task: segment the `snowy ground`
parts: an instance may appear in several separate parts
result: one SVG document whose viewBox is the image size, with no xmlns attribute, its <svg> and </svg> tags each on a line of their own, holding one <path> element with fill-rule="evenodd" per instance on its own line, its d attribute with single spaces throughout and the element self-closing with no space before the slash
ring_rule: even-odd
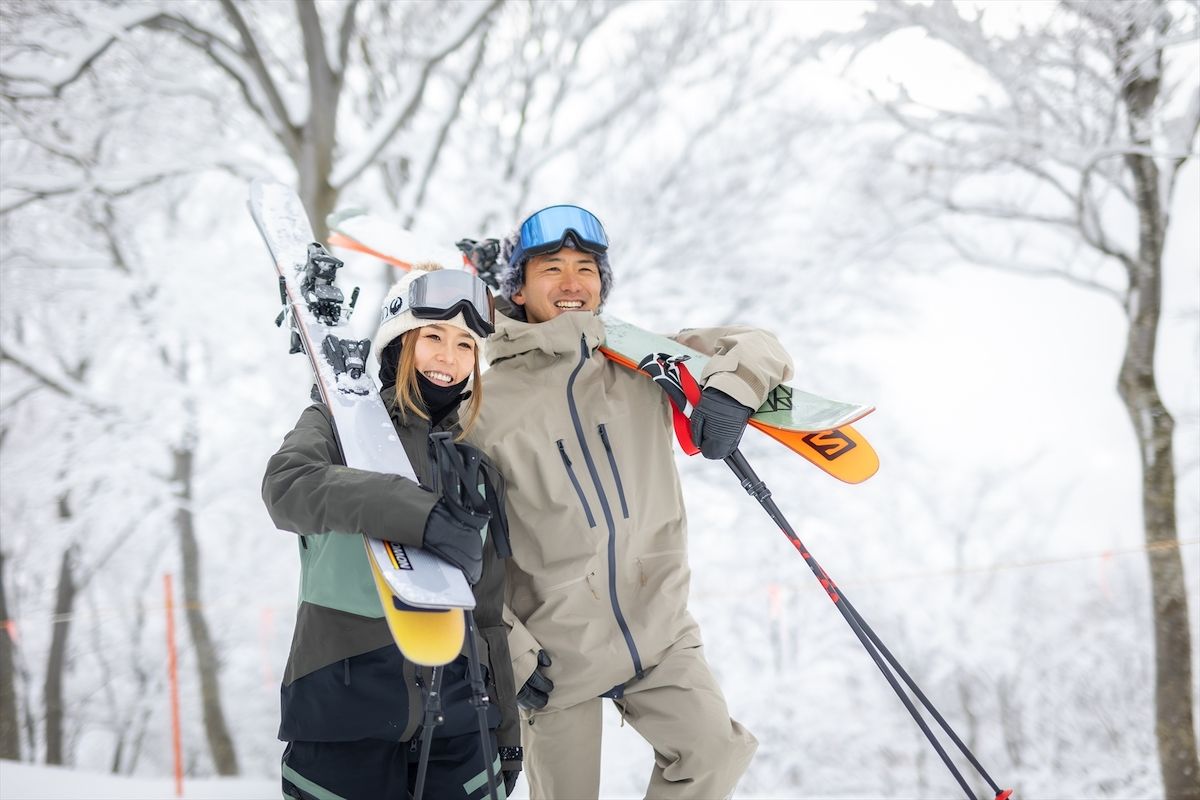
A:
<svg viewBox="0 0 1200 800">
<path fill-rule="evenodd" d="M 174 780 L 170 777 L 130 777 L 0 760 L 0 800 L 157 800 L 176 798 Z M 271 777 L 184 780 L 182 797 L 188 800 L 280 800 L 278 776 Z M 622 727 L 609 706 L 606 710 L 603 759 L 606 765 L 617 763 L 642 763 L 646 769 L 638 771 L 647 779 L 653 757 L 649 748 L 629 727 Z M 618 781 L 620 786 L 608 780 L 602 785 L 602 796 L 614 800 L 641 797 L 641 792 L 629 781 L 631 770 L 605 770 L 605 774 Z M 527 800 L 528 786 L 522 779 L 511 800 Z"/>
<path fill-rule="evenodd" d="M 165 800 L 176 796 L 173 778 L 130 777 L 79 771 L 65 768 L 0 761 L 0 797 L 4 800 L 65 800 L 72 797 L 82 800 Z M 215 800 L 227 798 L 233 800 L 278 800 L 280 793 L 277 781 L 259 778 L 239 778 L 235 779 L 202 779 L 185 781 L 183 797 L 189 800 Z"/>
</svg>

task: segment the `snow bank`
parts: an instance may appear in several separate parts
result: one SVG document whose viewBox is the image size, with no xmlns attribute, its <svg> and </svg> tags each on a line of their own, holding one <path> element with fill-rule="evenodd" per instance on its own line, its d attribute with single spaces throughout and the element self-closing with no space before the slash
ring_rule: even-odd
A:
<svg viewBox="0 0 1200 800">
<path fill-rule="evenodd" d="M 72 770 L 68 768 L 29 764 L 0 760 L 0 797 L 4 800 L 63 800 L 70 797 L 79 800 L 166 800 L 176 797 L 173 778 L 168 777 L 158 778 L 132 777 Z M 210 779 L 185 780 L 183 797 L 189 800 L 279 800 L 280 786 L 277 780 L 242 778 L 217 778 Z"/>
</svg>

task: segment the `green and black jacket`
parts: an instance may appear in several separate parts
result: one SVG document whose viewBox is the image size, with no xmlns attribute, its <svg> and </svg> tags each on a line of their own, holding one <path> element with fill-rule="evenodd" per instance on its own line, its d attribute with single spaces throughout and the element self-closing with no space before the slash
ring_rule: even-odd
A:
<svg viewBox="0 0 1200 800">
<path fill-rule="evenodd" d="M 360 534 L 415 546 L 421 545 L 426 519 L 438 498 L 435 494 L 400 476 L 345 467 L 328 410 L 319 403 L 306 409 L 275 455 L 268 461 L 261 496 L 277 528 L 299 534 L 301 581 L 296 625 L 282 688 L 282 717 L 279 738 L 286 741 L 350 741 L 366 738 L 406 741 L 417 733 L 422 714 L 421 685 L 428 685 L 428 671 L 405 660 L 394 644 L 381 609 Z M 505 571 L 490 540 L 485 544 L 483 575 L 474 589 L 480 645 L 493 706 L 489 714 L 501 747 L 519 747 L 520 741 L 507 631 L 502 619 Z M 434 430 L 459 430 L 454 413 L 432 430 L 428 422 L 414 416 L 406 420 L 394 411 L 392 421 L 416 475 L 424 484 L 433 482 L 429 436 Z M 442 696 L 446 720 L 435 735 L 448 736 L 475 730 L 463 655 L 445 670 Z"/>
</svg>

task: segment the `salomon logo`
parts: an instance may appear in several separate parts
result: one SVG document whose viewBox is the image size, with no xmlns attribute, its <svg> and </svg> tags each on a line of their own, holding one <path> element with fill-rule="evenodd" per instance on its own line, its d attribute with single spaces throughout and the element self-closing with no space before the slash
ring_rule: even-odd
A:
<svg viewBox="0 0 1200 800">
<path fill-rule="evenodd" d="M 403 299 L 398 297 L 383 306 L 380 321 L 381 324 L 390 318 L 399 314 L 403 309 Z"/>
<path fill-rule="evenodd" d="M 856 443 L 840 430 L 833 430 L 806 435 L 802 440 L 823 456 L 826 460 L 833 461 L 856 447 Z"/>
</svg>

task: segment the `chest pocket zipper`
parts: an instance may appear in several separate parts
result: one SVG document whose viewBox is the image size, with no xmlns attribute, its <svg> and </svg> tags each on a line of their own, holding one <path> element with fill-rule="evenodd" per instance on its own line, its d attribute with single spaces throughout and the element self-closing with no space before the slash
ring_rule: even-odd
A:
<svg viewBox="0 0 1200 800">
<path fill-rule="evenodd" d="M 615 481 L 621 505 L 622 513 L 625 519 L 629 519 L 629 513 L 621 479 L 615 458 L 605 424 L 598 425 L 598 430 L 606 451 L 607 456 Z"/>
<path fill-rule="evenodd" d="M 572 463 L 567 455 L 563 440 L 559 439 L 556 444 L 567 473 L 580 501 L 588 521 L 589 527 L 594 528 L 596 525 L 594 517 L 581 486 L 573 469 Z"/>
</svg>

